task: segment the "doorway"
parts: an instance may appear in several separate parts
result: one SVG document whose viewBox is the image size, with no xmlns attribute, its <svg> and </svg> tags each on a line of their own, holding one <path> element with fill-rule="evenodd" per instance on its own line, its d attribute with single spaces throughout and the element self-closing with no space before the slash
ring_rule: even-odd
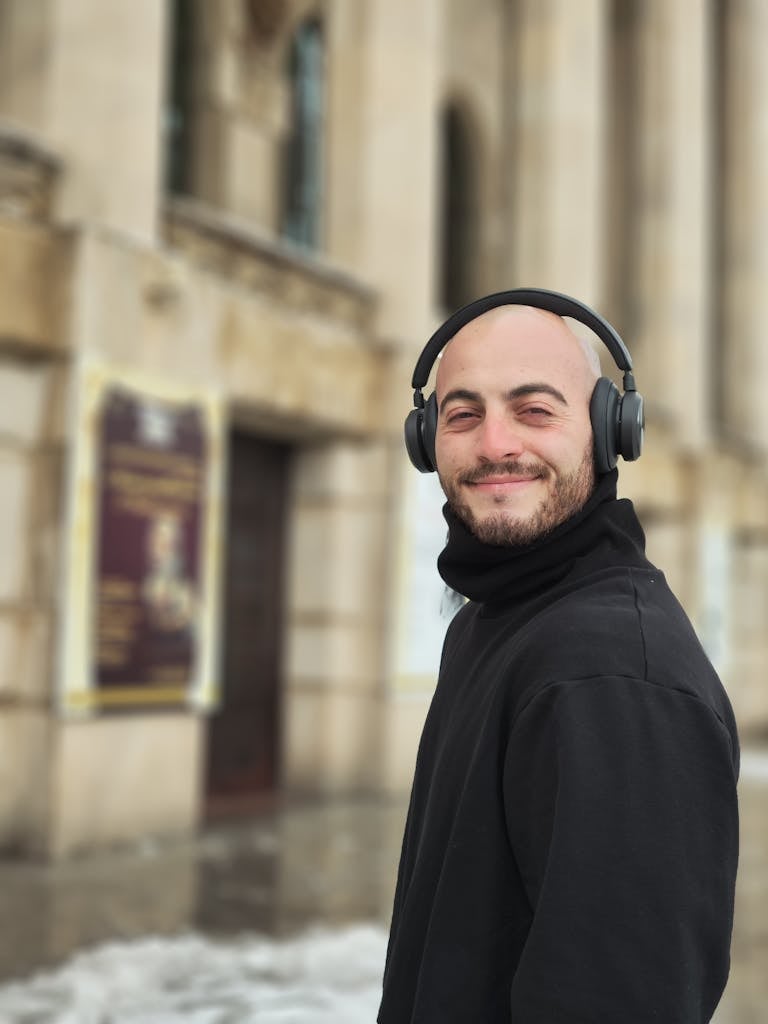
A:
<svg viewBox="0 0 768 1024">
<path fill-rule="evenodd" d="M 280 779 L 281 652 L 283 639 L 283 597 L 289 474 L 291 447 L 235 430 L 230 437 L 228 477 L 228 504 L 224 542 L 224 571 L 220 707 L 209 718 L 206 791 L 208 816 L 245 814 L 265 804 L 278 788 Z"/>
</svg>

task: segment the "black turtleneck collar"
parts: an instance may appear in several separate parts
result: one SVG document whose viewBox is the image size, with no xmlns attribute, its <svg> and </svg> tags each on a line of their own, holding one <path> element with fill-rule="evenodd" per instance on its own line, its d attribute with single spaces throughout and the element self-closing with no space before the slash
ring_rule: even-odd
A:
<svg viewBox="0 0 768 1024">
<path fill-rule="evenodd" d="M 590 554 L 589 571 L 620 565 L 648 565 L 644 555 L 645 538 L 630 501 L 616 498 L 617 469 L 598 478 L 596 487 L 586 504 L 574 515 L 545 536 L 529 545 L 501 546 L 485 544 L 472 535 L 447 503 L 443 511 L 449 530 L 447 545 L 438 559 L 438 571 L 448 586 L 475 602 L 508 604 L 542 593 L 570 574 L 578 560 Z"/>
</svg>

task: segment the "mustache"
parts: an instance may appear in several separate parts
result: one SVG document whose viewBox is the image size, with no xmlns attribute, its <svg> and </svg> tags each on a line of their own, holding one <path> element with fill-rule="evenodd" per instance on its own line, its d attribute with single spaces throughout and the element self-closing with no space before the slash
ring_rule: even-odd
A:
<svg viewBox="0 0 768 1024">
<path fill-rule="evenodd" d="M 461 475 L 459 479 L 460 483 L 467 484 L 475 483 L 492 476 L 501 475 L 520 476 L 532 479 L 537 478 L 546 479 L 551 475 L 548 467 L 542 463 L 525 463 L 512 460 L 498 463 L 485 463 Z"/>
</svg>

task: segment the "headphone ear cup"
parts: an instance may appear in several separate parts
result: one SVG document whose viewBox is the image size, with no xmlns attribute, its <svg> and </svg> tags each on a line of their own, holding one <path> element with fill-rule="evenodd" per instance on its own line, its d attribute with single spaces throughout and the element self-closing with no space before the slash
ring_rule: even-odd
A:
<svg viewBox="0 0 768 1024">
<path fill-rule="evenodd" d="M 620 402 L 619 417 L 619 454 L 627 461 L 635 461 L 640 455 L 642 450 L 644 434 L 644 405 L 642 396 L 636 391 L 624 392 Z"/>
<path fill-rule="evenodd" d="M 594 442 L 595 466 L 598 475 L 607 473 L 616 466 L 618 455 L 618 450 L 620 394 L 615 384 L 609 378 L 601 377 L 596 382 L 590 402 L 590 418 L 592 426 Z"/>
<path fill-rule="evenodd" d="M 438 407 L 435 392 L 433 392 L 427 401 L 424 409 L 423 430 L 422 435 L 424 448 L 429 460 L 429 467 L 430 471 L 436 470 L 436 455 L 435 451 L 437 426 L 438 420 Z"/>
<path fill-rule="evenodd" d="M 423 473 L 432 472 L 435 466 L 425 445 L 424 434 L 425 408 L 414 408 L 409 412 L 404 425 L 404 436 L 406 449 L 411 462 L 417 470 Z"/>
<path fill-rule="evenodd" d="M 422 434 L 423 408 L 414 408 L 407 415 L 404 425 L 404 437 L 406 449 L 411 462 L 419 472 L 426 472 L 427 457 L 423 447 Z"/>
</svg>

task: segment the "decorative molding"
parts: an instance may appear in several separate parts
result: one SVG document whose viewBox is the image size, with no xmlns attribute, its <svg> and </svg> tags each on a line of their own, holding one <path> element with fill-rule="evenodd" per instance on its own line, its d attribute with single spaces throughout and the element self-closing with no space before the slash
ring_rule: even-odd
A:
<svg viewBox="0 0 768 1024">
<path fill-rule="evenodd" d="M 51 211 L 55 182 L 61 168 L 61 160 L 31 135 L 9 122 L 0 120 L 0 216 L 12 218 L 39 221 L 48 219 Z"/>
<path fill-rule="evenodd" d="M 227 213 L 215 210 L 196 200 L 172 198 L 165 205 L 165 235 L 168 243 L 187 257 L 191 262 L 252 291 L 268 295 L 271 301 L 279 301 L 289 308 L 341 322 L 366 335 L 371 331 L 376 298 L 373 290 L 346 272 L 331 265 L 321 255 L 300 249 L 295 245 L 270 237 Z"/>
</svg>

